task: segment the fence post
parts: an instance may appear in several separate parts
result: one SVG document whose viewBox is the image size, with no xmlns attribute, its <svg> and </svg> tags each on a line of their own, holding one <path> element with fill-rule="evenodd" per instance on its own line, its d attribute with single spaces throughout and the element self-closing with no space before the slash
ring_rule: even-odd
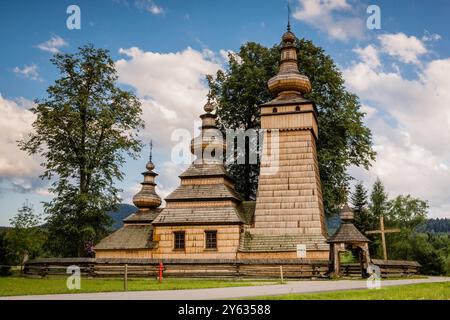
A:
<svg viewBox="0 0 450 320">
<path fill-rule="evenodd" d="M 127 275 L 128 269 L 127 271 L 128 267 L 126 263 L 124 267 L 124 290 L 127 291 Z"/>
<path fill-rule="evenodd" d="M 280 264 L 280 273 L 281 283 L 283 284 L 284 283 L 283 274 L 283 268 Z"/>
</svg>

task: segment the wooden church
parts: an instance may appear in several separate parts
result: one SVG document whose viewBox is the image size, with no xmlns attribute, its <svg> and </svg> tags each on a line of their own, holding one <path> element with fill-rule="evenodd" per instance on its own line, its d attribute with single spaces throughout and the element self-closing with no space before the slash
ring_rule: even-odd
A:
<svg viewBox="0 0 450 320">
<path fill-rule="evenodd" d="M 124 226 L 101 241 L 95 248 L 96 258 L 179 259 L 214 259 L 229 260 L 262 259 L 267 260 L 304 258 L 328 260 L 329 253 L 316 148 L 318 133 L 317 111 L 313 102 L 303 98 L 311 89 L 310 80 L 299 72 L 297 62 L 296 38 L 289 28 L 282 37 L 279 73 L 269 80 L 268 87 L 277 97 L 261 106 L 261 127 L 265 135 L 258 188 L 256 201 L 244 201 L 234 188 L 234 181 L 227 173 L 223 161 L 212 155 L 207 155 L 207 150 L 226 151 L 226 142 L 217 133 L 216 118 L 213 105 L 208 101 L 204 108 L 205 113 L 200 116 L 202 122 L 201 135 L 191 141 L 191 151 L 197 158 L 180 177 L 180 186 L 166 198 L 166 208 L 160 208 L 161 200 L 155 191 L 155 177 L 154 166 L 151 160 L 147 164 L 141 191 L 134 196 L 133 201 L 139 210 L 124 220 Z M 276 152 L 277 158 L 271 157 Z"/>
</svg>

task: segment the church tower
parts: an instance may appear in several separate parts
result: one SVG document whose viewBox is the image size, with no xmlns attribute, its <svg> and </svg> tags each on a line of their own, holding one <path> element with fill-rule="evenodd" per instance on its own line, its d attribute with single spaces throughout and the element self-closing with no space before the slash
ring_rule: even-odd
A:
<svg viewBox="0 0 450 320">
<path fill-rule="evenodd" d="M 304 98 L 304 94 L 311 92 L 311 84 L 308 78 L 299 72 L 297 60 L 296 36 L 291 32 L 289 23 L 287 31 L 282 37 L 281 50 L 281 59 L 278 73 L 268 81 L 268 87 L 277 98 L 260 106 L 261 114 L 261 127 L 264 131 L 264 142 L 253 227 L 247 231 L 241 246 L 241 252 L 252 252 L 254 257 L 277 252 L 276 256 L 285 258 L 302 257 L 317 259 L 328 259 L 329 246 L 326 242 L 327 237 L 316 148 L 318 133 L 317 111 L 314 103 Z M 303 248 L 303 253 L 297 254 L 298 248 Z"/>
</svg>

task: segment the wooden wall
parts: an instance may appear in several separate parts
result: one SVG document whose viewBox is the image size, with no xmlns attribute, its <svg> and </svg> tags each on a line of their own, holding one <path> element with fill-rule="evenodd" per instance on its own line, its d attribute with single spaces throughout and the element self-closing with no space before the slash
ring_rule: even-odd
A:
<svg viewBox="0 0 450 320">
<path fill-rule="evenodd" d="M 170 259 L 235 259 L 239 245 L 240 229 L 240 225 L 220 225 L 218 226 L 157 226 L 154 230 L 154 241 L 158 241 L 158 246 L 154 251 L 153 258 Z M 217 250 L 205 249 L 205 230 L 217 230 Z M 174 250 L 174 231 L 185 231 L 185 250 Z"/>
<path fill-rule="evenodd" d="M 310 131 L 283 131 L 279 132 L 279 143 L 273 144 L 269 141 L 264 153 L 269 155 L 279 149 L 279 160 L 274 163 L 262 160 L 254 222 L 256 230 L 252 231 L 258 233 L 304 234 L 323 235 L 325 243 L 326 229 L 316 151 L 315 139 Z M 278 171 L 274 174 L 266 174 L 272 172 L 268 167 L 278 165 Z"/>
</svg>

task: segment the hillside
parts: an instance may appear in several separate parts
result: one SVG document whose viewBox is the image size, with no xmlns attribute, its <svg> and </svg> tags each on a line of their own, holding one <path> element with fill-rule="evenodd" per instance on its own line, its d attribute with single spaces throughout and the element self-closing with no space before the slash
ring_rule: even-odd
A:
<svg viewBox="0 0 450 320">
<path fill-rule="evenodd" d="M 450 233 L 450 218 L 436 218 L 432 219 L 427 219 L 425 223 L 419 227 L 418 228 L 417 230 L 421 232 L 440 233 Z"/>
<path fill-rule="evenodd" d="M 117 230 L 123 226 L 123 224 L 122 220 L 129 216 L 129 215 L 133 213 L 138 209 L 134 206 L 129 204 L 120 204 L 118 210 L 116 211 L 108 212 L 108 215 L 113 219 L 112 230 L 113 231 Z"/>
</svg>

